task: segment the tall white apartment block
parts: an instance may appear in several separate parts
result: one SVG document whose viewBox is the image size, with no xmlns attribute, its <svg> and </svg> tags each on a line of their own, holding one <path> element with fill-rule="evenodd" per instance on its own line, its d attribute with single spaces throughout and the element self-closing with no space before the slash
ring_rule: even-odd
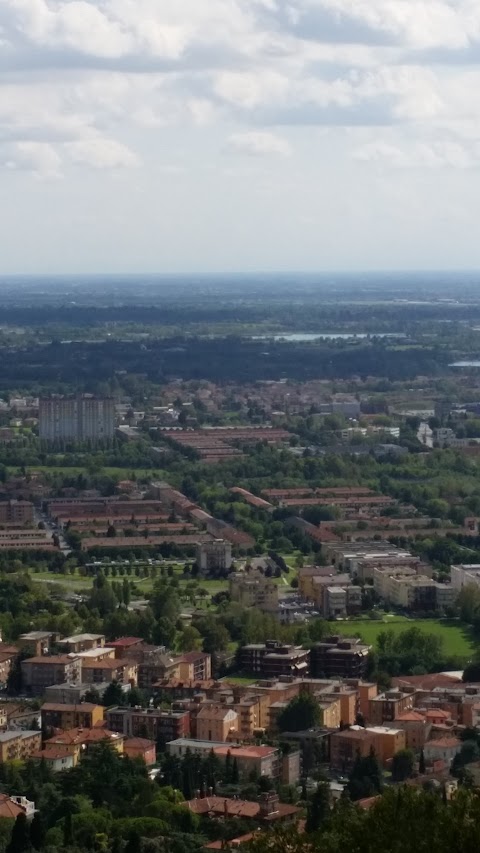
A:
<svg viewBox="0 0 480 853">
<path fill-rule="evenodd" d="M 102 398 L 89 395 L 78 395 L 74 397 L 55 396 L 48 398 L 41 398 L 39 402 L 39 433 L 40 439 L 51 442 L 56 441 L 91 441 L 95 442 L 113 439 L 115 427 L 115 411 L 113 398 Z"/>
</svg>

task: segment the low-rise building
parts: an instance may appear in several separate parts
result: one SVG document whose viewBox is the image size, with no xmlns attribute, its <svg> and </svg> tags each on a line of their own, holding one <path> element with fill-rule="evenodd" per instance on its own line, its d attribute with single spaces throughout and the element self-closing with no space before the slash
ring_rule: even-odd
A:
<svg viewBox="0 0 480 853">
<path fill-rule="evenodd" d="M 448 767 L 450 767 L 456 755 L 460 752 L 462 745 L 462 741 L 455 737 L 450 736 L 446 736 L 441 738 L 429 741 L 425 744 L 424 751 L 424 756 L 426 761 L 430 761 L 443 760 Z"/>
<path fill-rule="evenodd" d="M 371 725 L 381 726 L 383 723 L 395 721 L 404 712 L 411 711 L 415 706 L 416 697 L 415 690 L 409 690 L 404 692 L 396 688 L 378 695 L 370 700 L 369 705 L 368 720 Z"/>
<path fill-rule="evenodd" d="M 430 733 L 431 727 L 427 721 L 426 715 L 415 710 L 411 710 L 400 714 L 395 719 L 395 726 L 404 730 L 405 734 L 406 748 L 418 753 L 424 746 Z"/>
<path fill-rule="evenodd" d="M 272 613 L 277 613 L 279 606 L 279 591 L 278 586 L 272 578 L 268 578 L 260 571 L 254 572 L 238 572 L 230 575 L 229 585 L 231 600 L 236 602 L 246 608 L 255 607 L 263 612 Z"/>
<path fill-rule="evenodd" d="M 232 546 L 231 542 L 224 539 L 216 539 L 212 541 L 199 543 L 196 552 L 196 561 L 201 573 L 207 574 L 214 573 L 225 572 L 230 570 L 232 566 Z"/>
<path fill-rule="evenodd" d="M 197 737 L 201 740 L 224 742 L 233 736 L 239 729 L 239 716 L 237 711 L 227 705 L 221 704 L 217 704 L 205 703 L 201 708 L 196 716 L 196 731 Z"/>
<path fill-rule="evenodd" d="M 89 703 L 66 705 L 54 703 L 45 703 L 41 709 L 42 730 L 55 729 L 91 728 L 102 722 L 104 718 L 104 706 Z"/>
<path fill-rule="evenodd" d="M 41 735 L 40 731 L 23 730 L 21 731 L 8 731 L 0 732 L 0 763 L 16 760 L 25 761 L 32 757 L 34 753 L 41 748 Z"/>
<path fill-rule="evenodd" d="M 102 683 L 115 681 L 121 684 L 127 684 L 133 686 L 137 686 L 138 676 L 138 663 L 125 659 L 108 658 L 103 660 L 82 659 L 82 677 L 85 683 L 96 685 Z"/>
<path fill-rule="evenodd" d="M 218 819 L 227 820 L 232 818 L 252 820 L 269 825 L 286 824 L 294 822 L 299 818 L 302 810 L 298 807 L 281 803 L 277 794 L 273 792 L 261 794 L 259 802 L 211 796 L 188 801 L 182 804 L 195 814 Z"/>
<path fill-rule="evenodd" d="M 190 715 L 188 711 L 180 710 L 162 710 L 154 708 L 141 709 L 135 708 L 114 707 L 106 710 L 106 722 L 109 729 L 131 737 L 146 738 L 155 741 L 161 740 L 165 743 L 183 738 L 188 738 L 190 734 Z"/>
<path fill-rule="evenodd" d="M 68 653 L 81 653 L 93 649 L 105 647 L 105 636 L 100 634 L 83 633 L 65 638 L 59 641 L 58 645 L 64 647 Z"/>
<path fill-rule="evenodd" d="M 128 738 L 124 741 L 123 754 L 132 759 L 141 758 L 147 766 L 153 766 L 156 762 L 156 742 L 144 738 L 136 737 L 132 738 Z"/>
<path fill-rule="evenodd" d="M 105 728 L 99 727 L 88 729 L 76 728 L 58 733 L 44 742 L 44 749 L 57 752 L 59 748 L 66 750 L 73 756 L 73 762 L 75 766 L 85 751 L 101 742 L 106 741 L 110 743 L 119 753 L 123 753 L 124 742 L 125 740 L 124 736 L 116 732 L 112 732 Z"/>
<path fill-rule="evenodd" d="M 335 635 L 327 638 L 323 641 L 313 645 L 310 655 L 311 671 L 313 678 L 330 678 L 334 677 L 353 678 L 363 678 L 366 673 L 368 661 L 368 655 L 372 647 L 364 644 L 357 638 L 346 638 Z"/>
<path fill-rule="evenodd" d="M 35 696 L 42 696 L 47 686 L 68 682 L 74 684 L 82 682 L 82 662 L 79 656 L 59 655 L 48 656 L 43 655 L 26 659 L 21 662 L 23 684 L 26 690 Z"/>
<path fill-rule="evenodd" d="M 22 796 L 12 796 L 5 793 L 0 793 L 0 818 L 5 818 L 14 820 L 21 814 L 25 815 L 28 819 L 32 819 L 36 811 L 35 807 L 35 803 Z"/>
<path fill-rule="evenodd" d="M 33 631 L 21 634 L 17 641 L 18 646 L 24 651 L 29 653 L 33 656 L 38 656 L 48 654 L 52 642 L 55 636 L 53 632 L 37 631 Z"/>
<path fill-rule="evenodd" d="M 257 675 L 263 678 L 277 678 L 283 676 L 306 677 L 309 673 L 309 652 L 301 647 L 285 645 L 275 641 L 268 641 L 263 644 L 251 644 L 244 646 L 240 649 L 240 664 L 243 671 Z"/>
</svg>

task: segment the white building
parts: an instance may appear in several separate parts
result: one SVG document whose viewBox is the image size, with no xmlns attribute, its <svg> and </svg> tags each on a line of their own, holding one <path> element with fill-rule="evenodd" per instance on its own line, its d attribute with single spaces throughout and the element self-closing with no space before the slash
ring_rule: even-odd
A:
<svg viewBox="0 0 480 853">
<path fill-rule="evenodd" d="M 459 593 L 465 586 L 473 584 L 480 586 L 480 564 L 460 564 L 460 565 L 451 565 L 451 581 L 453 588 Z"/>
<path fill-rule="evenodd" d="M 48 398 L 41 398 L 39 402 L 39 438 L 46 441 L 95 441 L 111 440 L 114 434 L 115 424 L 115 417 L 114 402 L 112 398 L 101 398 L 90 395 L 78 395 L 74 397 L 55 396 Z"/>
<path fill-rule="evenodd" d="M 207 573 L 228 570 L 232 567 L 232 546 L 230 542 L 222 539 L 215 539 L 214 541 L 202 543 L 197 546 L 196 559 L 198 565 L 201 572 Z"/>
</svg>

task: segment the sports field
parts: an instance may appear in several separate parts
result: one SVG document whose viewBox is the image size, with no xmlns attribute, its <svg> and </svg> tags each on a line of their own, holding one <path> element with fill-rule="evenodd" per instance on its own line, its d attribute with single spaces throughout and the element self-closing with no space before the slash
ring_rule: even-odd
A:
<svg viewBox="0 0 480 853">
<path fill-rule="evenodd" d="M 422 630 L 442 637 L 444 641 L 446 654 L 468 659 L 474 650 L 474 645 L 468 627 L 451 620 L 431 620 L 411 619 L 396 616 L 390 617 L 386 616 L 382 621 L 364 620 L 357 620 L 331 623 L 332 632 L 350 636 L 360 636 L 367 643 L 375 645 L 378 635 L 385 630 L 392 630 L 398 633 L 412 627 L 416 627 Z"/>
</svg>

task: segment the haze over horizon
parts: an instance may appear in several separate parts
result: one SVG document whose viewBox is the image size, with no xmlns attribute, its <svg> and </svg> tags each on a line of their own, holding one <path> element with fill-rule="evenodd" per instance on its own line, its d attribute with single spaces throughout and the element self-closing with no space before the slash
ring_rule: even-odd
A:
<svg viewBox="0 0 480 853">
<path fill-rule="evenodd" d="M 480 29 L 480 4 L 474 0 L 43 0 L 2 0 L 0 7 L 0 176 L 2 191 L 0 273 L 210 273 L 339 270 L 464 270 L 480 268 L 480 246 L 476 221 L 480 179 Z"/>
</svg>

